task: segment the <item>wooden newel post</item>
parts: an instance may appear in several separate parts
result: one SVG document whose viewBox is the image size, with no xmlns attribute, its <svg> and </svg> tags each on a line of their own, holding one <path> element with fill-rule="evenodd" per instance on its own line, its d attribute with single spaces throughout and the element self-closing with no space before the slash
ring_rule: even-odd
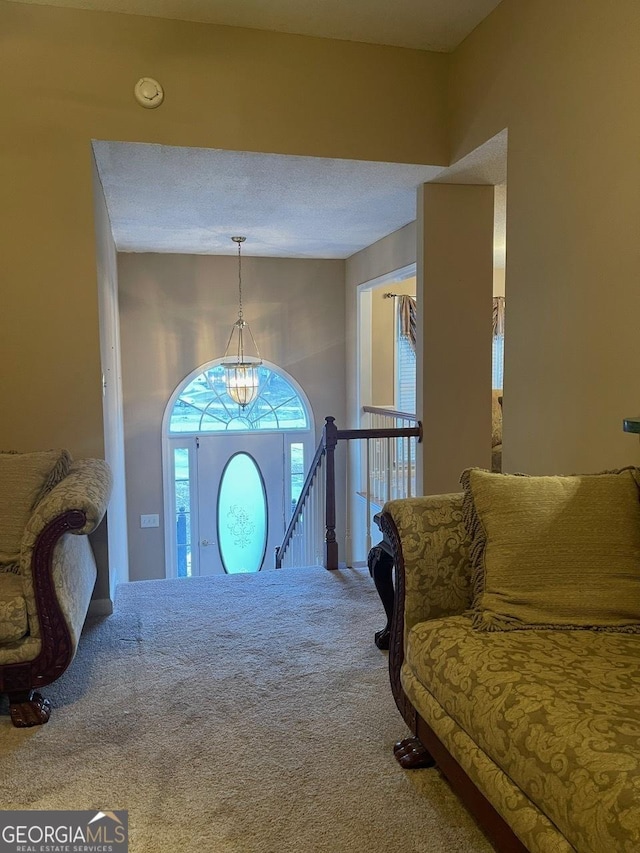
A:
<svg viewBox="0 0 640 853">
<path fill-rule="evenodd" d="M 325 543 L 324 565 L 326 569 L 338 569 L 338 545 L 335 532 L 336 520 L 335 458 L 334 454 L 337 443 L 337 430 L 334 417 L 328 415 L 325 419 L 325 425 L 323 429 L 323 442 L 325 450 L 326 472 Z"/>
</svg>

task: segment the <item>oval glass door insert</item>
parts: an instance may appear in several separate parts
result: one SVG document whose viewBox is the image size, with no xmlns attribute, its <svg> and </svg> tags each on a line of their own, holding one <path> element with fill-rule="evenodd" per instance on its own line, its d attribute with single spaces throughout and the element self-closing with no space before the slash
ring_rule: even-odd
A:
<svg viewBox="0 0 640 853">
<path fill-rule="evenodd" d="M 262 475 L 258 466 L 253 457 L 243 451 L 233 455 L 226 464 L 220 482 L 217 513 L 218 541 L 221 559 L 224 570 L 228 573 L 257 572 L 261 568 L 266 550 L 268 527 L 268 513 L 266 492 Z"/>
</svg>

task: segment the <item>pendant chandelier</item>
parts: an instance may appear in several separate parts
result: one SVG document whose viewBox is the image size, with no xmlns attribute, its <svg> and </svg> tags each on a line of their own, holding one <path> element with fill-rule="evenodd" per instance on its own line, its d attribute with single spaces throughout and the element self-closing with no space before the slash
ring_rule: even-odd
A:
<svg viewBox="0 0 640 853">
<path fill-rule="evenodd" d="M 235 236 L 231 238 L 238 246 L 238 318 L 232 327 L 228 342 L 222 362 L 225 372 L 225 384 L 227 392 L 231 398 L 243 409 L 256 398 L 259 388 L 259 378 L 258 369 L 262 362 L 258 348 L 249 325 L 243 316 L 241 260 L 241 246 L 247 237 Z M 255 351 L 255 356 L 246 356 L 245 351 L 245 333 L 247 333 Z"/>
</svg>

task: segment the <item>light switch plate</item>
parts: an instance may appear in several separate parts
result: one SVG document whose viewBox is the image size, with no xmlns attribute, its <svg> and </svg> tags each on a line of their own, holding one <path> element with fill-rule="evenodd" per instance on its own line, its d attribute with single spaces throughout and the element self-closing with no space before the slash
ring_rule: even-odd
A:
<svg viewBox="0 0 640 853">
<path fill-rule="evenodd" d="M 159 527 L 159 514 L 144 514 L 140 516 L 140 528 L 155 528 Z"/>
</svg>

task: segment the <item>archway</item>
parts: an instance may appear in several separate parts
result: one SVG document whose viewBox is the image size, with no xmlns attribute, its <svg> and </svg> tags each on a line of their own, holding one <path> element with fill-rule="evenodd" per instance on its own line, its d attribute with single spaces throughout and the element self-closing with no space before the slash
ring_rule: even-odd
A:
<svg viewBox="0 0 640 853">
<path fill-rule="evenodd" d="M 233 402 L 226 392 L 221 358 L 197 368 L 178 385 L 167 404 L 163 420 L 163 467 L 166 544 L 166 573 L 169 578 L 250 571 L 273 567 L 273 552 L 280 543 L 304 480 L 306 468 L 313 454 L 315 433 L 311 407 L 303 390 L 292 377 L 276 365 L 264 361 L 259 369 L 260 388 L 256 399 L 244 409 Z"/>
</svg>

